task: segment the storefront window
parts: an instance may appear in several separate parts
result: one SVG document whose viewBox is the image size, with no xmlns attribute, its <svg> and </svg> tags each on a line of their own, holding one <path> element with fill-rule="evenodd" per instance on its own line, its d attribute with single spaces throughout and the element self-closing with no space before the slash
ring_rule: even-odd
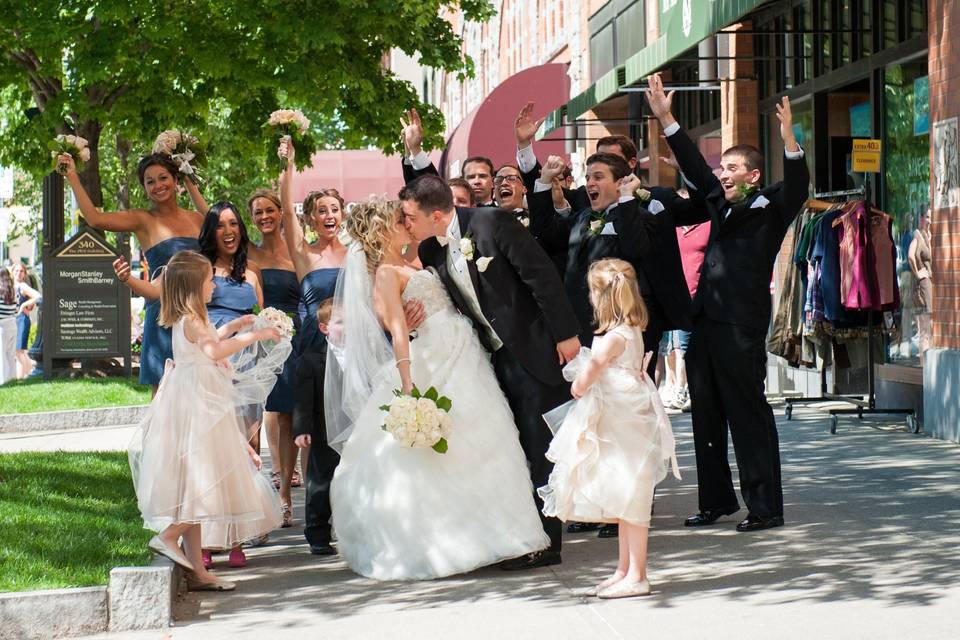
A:
<svg viewBox="0 0 960 640">
<path fill-rule="evenodd" d="M 893 233 L 897 246 L 897 265 L 902 304 L 901 331 L 890 344 L 890 361 L 921 366 L 923 352 L 930 347 L 930 304 L 931 282 L 937 275 L 930 273 L 929 217 L 930 159 L 928 73 L 927 56 L 917 60 L 888 67 L 885 71 L 885 160 L 886 189 L 885 209 L 894 219 Z"/>
</svg>

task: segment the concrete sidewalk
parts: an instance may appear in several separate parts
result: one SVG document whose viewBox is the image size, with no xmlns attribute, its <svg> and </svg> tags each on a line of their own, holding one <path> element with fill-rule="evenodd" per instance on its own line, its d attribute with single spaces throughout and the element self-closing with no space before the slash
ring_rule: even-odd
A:
<svg viewBox="0 0 960 640">
<path fill-rule="evenodd" d="M 233 594 L 186 594 L 178 605 L 178 626 L 161 632 L 97 636 L 102 639 L 326 638 L 642 638 L 753 638 L 765 633 L 777 638 L 956 638 L 960 595 L 960 446 L 905 433 L 902 420 L 841 420 L 838 435 L 829 435 L 823 413 L 799 406 L 789 423 L 779 414 L 787 527 L 757 534 L 738 534 L 733 530 L 737 517 L 724 518 L 713 527 L 693 531 L 680 526 L 683 517 L 696 511 L 696 479 L 689 416 L 673 416 L 684 478 L 680 483 L 669 478 L 659 489 L 650 543 L 650 574 L 655 593 L 649 598 L 613 601 L 579 598 L 574 593 L 597 582 L 616 565 L 616 540 L 600 540 L 589 534 L 565 536 L 563 565 L 516 574 L 489 568 L 456 578 L 416 583 L 379 583 L 353 575 L 339 559 L 310 556 L 297 527 L 275 533 L 267 546 L 250 550 L 247 569 L 227 570 L 224 556 L 216 557 L 222 575 L 239 583 Z"/>
</svg>

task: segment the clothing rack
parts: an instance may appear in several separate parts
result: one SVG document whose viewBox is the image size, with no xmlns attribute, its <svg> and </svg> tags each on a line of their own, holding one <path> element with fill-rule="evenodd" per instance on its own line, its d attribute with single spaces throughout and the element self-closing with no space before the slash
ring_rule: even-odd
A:
<svg viewBox="0 0 960 640">
<path fill-rule="evenodd" d="M 808 396 L 793 398 L 786 398 L 785 416 L 788 421 L 792 419 L 793 405 L 829 401 L 845 402 L 854 407 L 829 409 L 831 434 L 836 434 L 840 415 L 855 415 L 862 420 L 865 414 L 906 415 L 906 422 L 909 432 L 919 433 L 919 425 L 913 408 L 876 408 L 876 401 L 873 340 L 874 336 L 874 311 L 870 308 L 867 312 L 867 374 L 868 390 L 867 394 L 835 394 L 828 391 L 825 361 L 820 367 L 820 397 Z M 871 206 L 869 184 L 853 189 L 815 193 L 813 197 L 818 199 L 831 198 L 845 198 L 849 199 L 853 196 L 863 199 L 867 206 Z"/>
</svg>

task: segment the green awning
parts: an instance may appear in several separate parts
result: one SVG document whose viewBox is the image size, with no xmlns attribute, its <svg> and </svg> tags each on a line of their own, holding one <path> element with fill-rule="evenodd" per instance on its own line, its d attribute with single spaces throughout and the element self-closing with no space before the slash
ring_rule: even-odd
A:
<svg viewBox="0 0 960 640">
<path fill-rule="evenodd" d="M 614 69 L 603 76 L 589 88 L 549 115 L 537 135 L 538 141 L 564 125 L 564 114 L 568 122 L 574 120 L 604 101 L 616 95 L 621 85 L 618 76 L 622 73 L 622 85 L 632 85 L 660 69 L 672 59 L 696 45 L 706 38 L 735 22 L 768 0 L 712 0 L 708 3 L 698 0 L 660 0 L 660 38 L 626 60 L 623 66 Z"/>
</svg>

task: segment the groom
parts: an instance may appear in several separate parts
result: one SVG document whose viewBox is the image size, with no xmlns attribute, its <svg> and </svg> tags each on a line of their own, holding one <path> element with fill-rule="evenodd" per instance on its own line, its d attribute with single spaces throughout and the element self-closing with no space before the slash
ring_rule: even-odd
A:
<svg viewBox="0 0 960 640">
<path fill-rule="evenodd" d="M 552 261 L 515 217 L 497 208 L 455 208 L 449 186 L 438 176 L 424 175 L 412 181 L 399 192 L 406 228 L 420 242 L 419 256 L 424 266 L 435 268 L 459 311 L 472 320 L 484 347 L 491 352 L 495 373 L 515 417 L 520 442 L 529 463 L 534 489 L 546 485 L 553 465 L 545 458 L 552 436 L 541 415 L 570 399 L 569 386 L 562 377 L 562 366 L 580 352 L 579 325 Z M 555 518 L 545 518 L 541 513 L 544 529 L 551 541 L 550 548 L 502 563 L 504 569 L 524 569 L 561 563 L 561 523 Z M 543 502 L 534 494 L 538 510 Z"/>
</svg>

